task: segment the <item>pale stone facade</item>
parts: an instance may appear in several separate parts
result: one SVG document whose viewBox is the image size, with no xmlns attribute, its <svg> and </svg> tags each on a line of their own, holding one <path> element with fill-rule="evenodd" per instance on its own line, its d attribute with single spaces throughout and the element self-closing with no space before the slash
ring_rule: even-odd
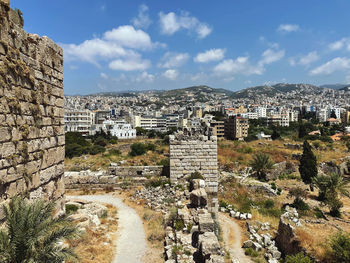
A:
<svg viewBox="0 0 350 263">
<path fill-rule="evenodd" d="M 55 200 L 57 204 L 57 211 L 64 211 L 64 184 L 63 180 L 64 168 L 64 148 L 65 142 L 64 133 L 63 64 L 63 50 L 47 37 L 40 37 L 34 34 L 28 34 L 23 29 L 23 19 L 19 10 L 10 10 L 9 1 L 0 0 L 0 206 L 5 203 L 13 196 L 21 194 L 29 198 L 43 198 L 47 200 Z M 0 220 L 4 217 L 0 211 Z"/>
<path fill-rule="evenodd" d="M 209 136 L 188 136 L 179 134 L 177 135 L 170 135 L 170 179 L 172 183 L 177 183 L 189 176 L 193 173 L 197 171 L 205 178 L 206 184 L 205 190 L 208 195 L 208 210 L 211 212 L 218 212 L 218 201 L 217 197 L 218 187 L 218 171 L 217 148 L 217 137 L 215 136 L 207 137 Z"/>
</svg>

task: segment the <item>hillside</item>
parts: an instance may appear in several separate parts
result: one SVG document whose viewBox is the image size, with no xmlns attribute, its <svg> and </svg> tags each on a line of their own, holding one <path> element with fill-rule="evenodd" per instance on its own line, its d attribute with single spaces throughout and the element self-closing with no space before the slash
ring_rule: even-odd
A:
<svg viewBox="0 0 350 263">
<path fill-rule="evenodd" d="M 199 98 L 209 96 L 228 96 L 232 95 L 233 92 L 228 90 L 222 89 L 216 89 L 211 87 L 205 86 L 191 86 L 193 87 L 181 88 L 182 89 L 167 90 L 160 93 L 159 96 L 165 98 L 176 98 L 178 99 L 182 97 L 184 98 L 187 97 L 192 97 Z"/>
<path fill-rule="evenodd" d="M 312 94 L 316 94 L 321 93 L 324 89 L 317 86 L 312 85 L 308 84 L 291 84 L 281 83 L 276 85 L 268 86 L 259 86 L 247 88 L 233 93 L 231 97 L 236 99 L 243 98 L 256 98 L 257 96 L 264 97 L 273 97 L 278 95 L 292 93 L 292 92 L 296 93 L 300 93 L 302 95 Z"/>
</svg>

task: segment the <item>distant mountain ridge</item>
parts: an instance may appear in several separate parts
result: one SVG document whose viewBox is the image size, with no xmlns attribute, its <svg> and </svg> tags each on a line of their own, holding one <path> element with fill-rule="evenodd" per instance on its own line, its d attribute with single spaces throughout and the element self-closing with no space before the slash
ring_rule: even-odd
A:
<svg viewBox="0 0 350 263">
<path fill-rule="evenodd" d="M 278 95 L 285 95 L 294 92 L 298 93 L 301 95 L 309 95 L 322 93 L 326 89 L 339 91 L 343 90 L 346 91 L 350 91 L 350 85 L 342 84 L 330 84 L 319 86 L 302 83 L 298 84 L 280 83 L 273 85 L 265 85 L 246 88 L 238 91 L 233 91 L 220 88 L 214 88 L 204 85 L 193 86 L 184 88 L 168 90 L 155 90 L 133 91 L 109 92 L 102 92 L 89 95 L 90 96 L 126 96 L 124 97 L 136 96 L 139 94 L 152 94 L 164 99 L 184 100 L 189 99 L 196 99 L 201 102 L 209 100 L 214 97 L 238 99 L 249 98 L 256 98 L 257 96 L 264 97 L 272 97 Z"/>
<path fill-rule="evenodd" d="M 275 96 L 279 94 L 285 94 L 291 92 L 298 92 L 308 94 L 315 93 L 319 93 L 323 91 L 324 89 L 320 87 L 313 85 L 300 83 L 302 84 L 296 84 L 280 83 L 278 84 L 252 87 L 237 91 L 233 93 L 231 97 L 236 99 L 243 98 L 253 98 L 259 96 L 271 97 Z"/>
</svg>

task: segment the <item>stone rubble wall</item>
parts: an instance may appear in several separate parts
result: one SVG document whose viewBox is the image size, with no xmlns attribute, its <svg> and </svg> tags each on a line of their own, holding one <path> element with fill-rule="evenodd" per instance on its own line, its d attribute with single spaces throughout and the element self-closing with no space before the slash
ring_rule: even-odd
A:
<svg viewBox="0 0 350 263">
<path fill-rule="evenodd" d="M 161 176 L 164 170 L 164 166 L 123 166 L 111 165 L 108 169 L 109 175 L 112 175 L 124 177 L 146 177 L 157 176 Z"/>
<path fill-rule="evenodd" d="M 20 11 L 10 9 L 8 0 L 0 0 L 0 146 L 0 207 L 13 196 L 23 194 L 30 199 L 41 198 L 48 200 L 55 200 L 57 204 L 57 212 L 64 211 L 64 184 L 63 180 L 64 168 L 64 148 L 65 144 L 64 129 L 64 103 L 63 80 L 63 50 L 47 37 L 40 37 L 35 34 L 28 34 L 23 29 L 24 22 Z M 4 217 L 0 210 L 0 220 Z"/>
<path fill-rule="evenodd" d="M 93 189 L 103 189 L 107 187 L 119 188 L 124 186 L 128 183 L 138 185 L 142 185 L 146 182 L 148 177 L 161 177 L 166 169 L 164 166 L 119 166 L 111 165 L 107 171 L 99 171 L 95 172 L 88 170 L 77 172 L 73 171 L 69 171 L 64 173 L 64 181 L 66 189 L 82 189 L 86 188 Z"/>
<path fill-rule="evenodd" d="M 218 188 L 218 170 L 217 147 L 217 137 L 215 136 L 207 137 L 209 136 L 190 137 L 192 136 L 170 135 L 170 177 L 171 183 L 176 183 L 180 182 L 198 170 L 205 179 L 206 183 L 206 191 L 208 195 L 208 211 L 218 213 L 218 200 L 217 196 Z"/>
</svg>

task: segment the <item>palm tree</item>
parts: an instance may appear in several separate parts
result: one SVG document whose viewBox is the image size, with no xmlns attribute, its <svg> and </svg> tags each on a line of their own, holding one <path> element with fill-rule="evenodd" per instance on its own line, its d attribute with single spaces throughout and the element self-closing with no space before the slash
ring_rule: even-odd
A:
<svg viewBox="0 0 350 263">
<path fill-rule="evenodd" d="M 253 159 L 250 164 L 252 167 L 252 168 L 256 173 L 258 177 L 258 179 L 262 180 L 266 180 L 266 175 L 269 170 L 272 169 L 274 163 L 273 162 L 267 154 L 259 153 L 253 157 Z"/>
<path fill-rule="evenodd" d="M 313 181 L 316 186 L 320 191 L 319 195 L 319 199 L 324 201 L 324 202 L 330 209 L 330 214 L 339 217 L 340 215 L 340 208 L 344 205 L 340 200 L 339 195 L 344 196 L 350 197 L 350 181 L 345 181 L 342 175 L 333 172 L 330 176 L 324 175 L 320 175 L 316 177 Z"/>
<path fill-rule="evenodd" d="M 31 203 L 22 198 L 16 197 L 10 201 L 8 207 L 3 205 L 6 221 L 5 229 L 0 230 L 0 262 L 5 263 L 42 263 L 47 262 L 60 263 L 69 258 L 77 258 L 71 248 L 63 247 L 61 242 L 75 236 L 77 232 L 76 227 L 72 225 L 70 221 L 64 216 L 53 218 L 53 212 L 55 205 L 53 202 L 46 203 L 42 200 L 38 200 Z"/>
</svg>

